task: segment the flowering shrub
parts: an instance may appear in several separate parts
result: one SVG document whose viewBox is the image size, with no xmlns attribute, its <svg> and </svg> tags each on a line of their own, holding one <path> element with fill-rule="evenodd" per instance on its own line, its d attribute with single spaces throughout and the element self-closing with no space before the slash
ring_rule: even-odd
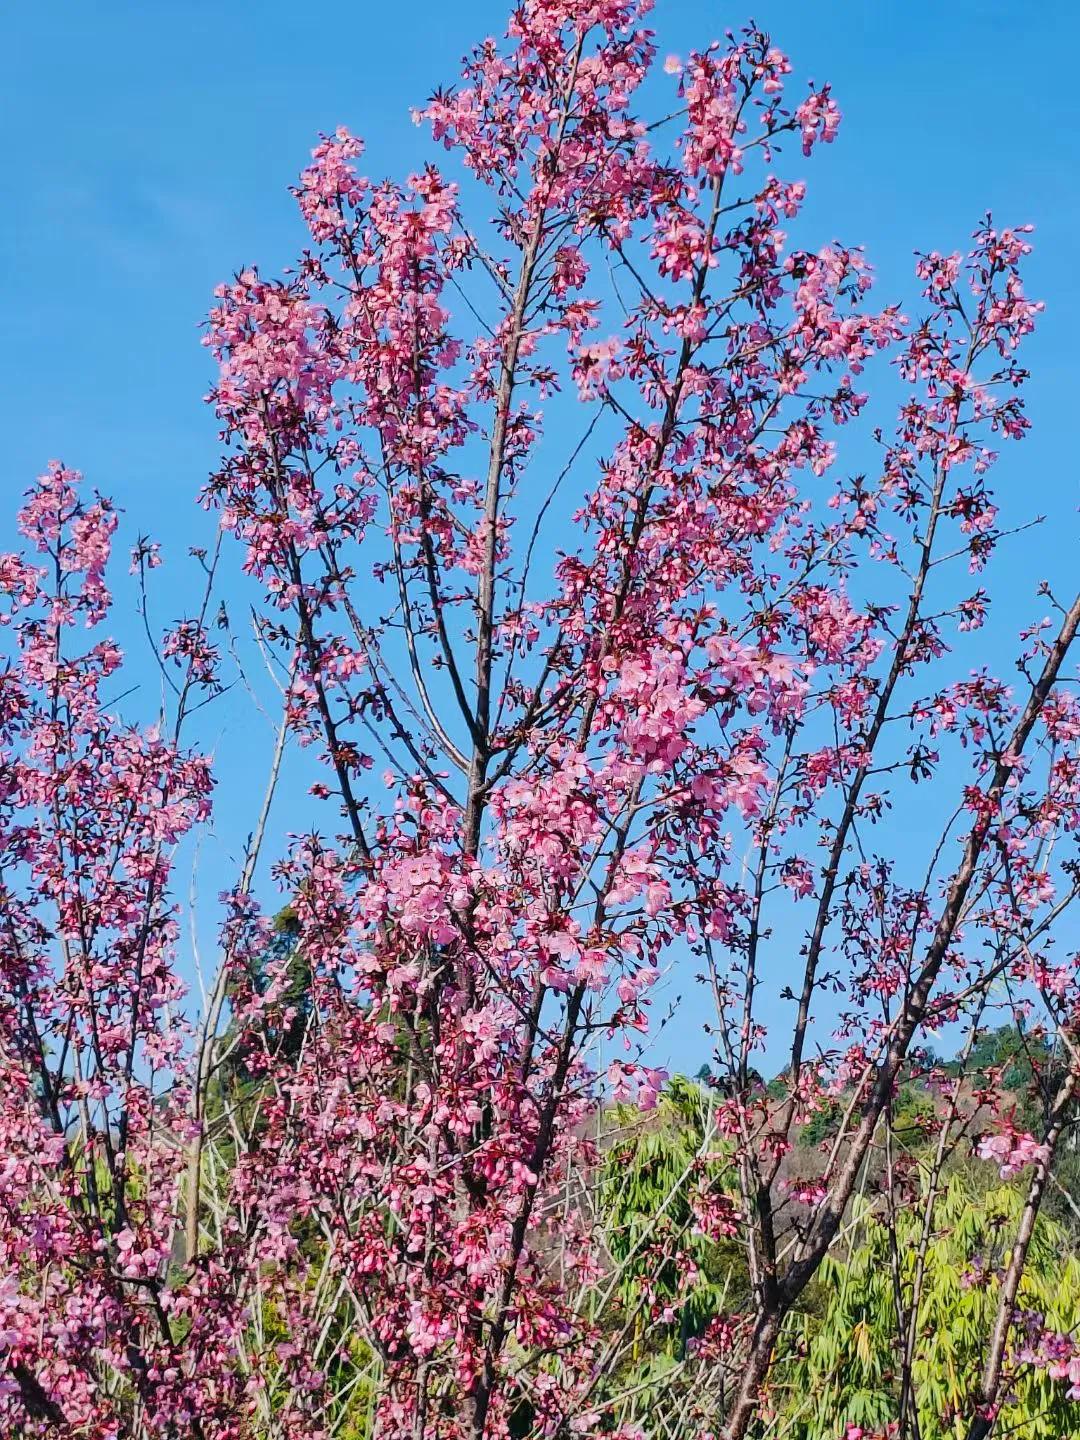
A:
<svg viewBox="0 0 1080 1440">
<path fill-rule="evenodd" d="M 217 977 L 200 1012 L 183 993 L 172 847 L 208 816 L 211 771 L 185 740 L 190 712 L 221 687 L 222 652 L 206 625 L 219 559 L 200 607 L 165 636 L 158 656 L 176 698 L 168 728 L 126 728 L 102 694 L 123 659 L 103 634 L 114 513 L 56 465 L 31 490 L 20 519 L 28 550 L 0 562 L 15 658 L 0 680 L 0 921 L 2 925 L 0 1412 L 12 1433 L 96 1437 L 406 1437 L 645 1435 L 627 1370 L 642 1336 L 622 1259 L 589 1206 L 604 1068 L 617 1097 L 654 1109 L 667 1077 L 640 1052 L 658 979 L 675 949 L 701 972 L 715 1006 L 712 1128 L 727 1174 L 694 1159 L 685 1222 L 699 1244 L 741 1247 L 747 1281 L 693 1338 L 698 1390 L 676 1418 L 684 1432 L 736 1440 L 774 1425 L 776 1347 L 882 1149 L 881 1204 L 900 1205 L 912 1175 L 893 1149 L 897 1090 L 944 1021 L 977 1024 L 1003 978 L 1019 1012 L 1039 1006 L 1068 1058 L 1035 1135 L 990 1136 L 979 1151 L 1030 1186 L 985 1338 L 985 1362 L 953 1416 L 973 1440 L 989 1432 L 1010 1379 L 1018 1290 L 1049 1165 L 1071 1109 L 1078 983 L 1074 960 L 1051 943 L 1076 883 L 1080 710 L 1066 680 L 1080 603 L 1047 596 L 1054 618 L 1023 631 L 1018 681 L 1009 686 L 951 653 L 987 619 L 989 571 L 1003 535 L 991 483 L 997 447 L 1026 433 L 1019 348 L 1039 316 L 1021 284 L 1029 230 L 980 223 L 967 253 L 919 257 L 920 319 L 872 302 L 870 265 L 855 247 L 792 245 L 807 156 L 836 137 L 840 114 L 829 87 L 799 90 L 786 57 L 754 28 L 661 67 L 658 120 L 638 109 L 657 54 L 644 0 L 523 0 L 503 45 L 486 40 L 417 115 L 447 156 L 401 183 L 364 177 L 361 142 L 343 130 L 320 140 L 295 192 L 308 233 L 299 263 L 281 280 L 247 268 L 218 289 L 206 332 L 225 453 L 203 496 L 260 597 L 257 634 L 284 692 L 280 747 L 296 742 L 318 763 L 323 832 L 300 838 L 276 868 L 290 910 L 283 944 L 252 891 L 266 807 L 225 907 Z M 877 355 L 893 361 L 906 395 L 867 475 L 840 469 L 841 433 L 869 410 L 866 371 Z M 672 1326 L 697 1277 L 674 1226 L 640 1242 L 668 1289 L 637 1273 L 649 1325 Z M 931 1194 L 972 1117 L 963 1075 L 938 1079 Z M 780 1086 L 757 1078 L 765 985 L 793 1004 Z M 879 822 L 916 782 L 943 834 L 920 856 Z M 800 1131 L 832 1099 L 841 1111 L 818 1174 L 784 1172 Z M 920 1276 L 896 1273 L 900 1349 L 916 1345 Z M 919 1413 L 911 1363 L 896 1394 L 901 1428 Z M 144 580 L 159 555 L 141 540 L 132 563 Z M 805 937 L 777 957 L 774 926 Z"/>
</svg>

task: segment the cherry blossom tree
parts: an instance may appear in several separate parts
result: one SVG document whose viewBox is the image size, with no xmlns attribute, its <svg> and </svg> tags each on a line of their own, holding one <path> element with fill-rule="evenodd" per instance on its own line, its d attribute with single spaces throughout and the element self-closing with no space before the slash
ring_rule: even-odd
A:
<svg viewBox="0 0 1080 1440">
<path fill-rule="evenodd" d="M 55 464 L 20 512 L 26 550 L 1 562 L 13 656 L 1 680 L 0 913 L 2 924 L 0 1412 L 15 1433 L 65 1436 L 330 1437 L 636 1436 L 620 1368 L 640 1327 L 624 1314 L 627 1270 L 591 1203 L 597 1114 L 607 1095 L 650 1108 L 667 1078 L 642 1051 L 658 980 L 671 959 L 703 979 L 715 1009 L 710 1120 L 683 1182 L 698 1236 L 745 1253 L 748 1290 L 695 1341 L 680 1433 L 733 1439 L 774 1432 L 777 1347 L 872 1171 L 884 1207 L 903 1203 L 911 1172 L 894 1148 L 894 1100 L 943 1025 L 975 1031 L 990 1006 L 1040 1017 L 1061 1062 L 1039 1135 L 960 1077 L 938 1072 L 923 1251 L 947 1159 L 963 1144 L 1029 1187 L 963 1423 L 971 1440 L 991 1433 L 1014 1366 L 1022 1268 L 1077 1079 L 1078 968 L 1058 924 L 1074 895 L 1080 710 L 1069 686 L 1080 601 L 1043 593 L 1044 620 L 1018 615 L 1017 679 L 996 679 L 977 649 L 1002 531 L 991 485 L 997 447 L 1026 433 L 1018 349 L 1040 312 L 1021 287 L 1029 231 L 981 221 L 966 253 L 919 256 L 919 319 L 872 301 L 868 260 L 840 242 L 799 249 L 807 163 L 841 121 L 829 86 L 799 90 L 784 54 L 754 28 L 660 66 L 644 0 L 524 0 L 503 43 L 486 40 L 416 115 L 435 141 L 432 163 L 401 183 L 364 177 L 361 143 L 343 130 L 320 140 L 295 190 L 308 246 L 283 279 L 246 268 L 218 289 L 206 332 L 226 453 L 202 497 L 221 525 L 200 602 L 156 650 L 172 696 L 170 720 L 154 730 L 128 728 L 105 700 L 122 658 L 103 634 L 114 512 Z M 242 871 L 226 898 L 217 972 L 201 1006 L 184 994 L 181 914 L 171 875 L 177 841 L 209 814 L 211 770 L 186 737 L 228 662 L 207 618 L 232 555 L 259 596 L 255 637 L 282 690 L 279 742 Z M 277 934 L 255 878 L 281 757 L 296 746 L 315 767 L 316 827 L 275 864 L 289 922 Z M 917 1285 L 898 1272 L 899 1435 L 916 1436 Z M 783 1167 L 803 1126 L 837 1102 L 842 1111 L 820 1173 L 794 1185 Z M 658 1329 L 677 1322 L 663 1247 L 665 1294 L 641 1279 L 639 1315 Z M 1068 1370 L 1069 1339 L 1043 1330 L 1022 1361 Z M 756 1067 L 767 1040 L 787 1055 L 781 1086 L 762 1087 Z M 874 415 L 864 384 L 874 361 L 900 412 Z M 763 993 L 789 1004 L 787 1031 L 765 1034 Z M 159 553 L 140 540 L 132 567 L 147 582 Z M 845 469 L 842 430 L 872 463 Z"/>
</svg>

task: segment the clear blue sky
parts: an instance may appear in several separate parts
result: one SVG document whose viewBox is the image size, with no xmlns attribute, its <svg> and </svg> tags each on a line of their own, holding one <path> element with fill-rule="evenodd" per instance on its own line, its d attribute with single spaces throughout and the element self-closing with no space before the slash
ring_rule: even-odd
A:
<svg viewBox="0 0 1080 1440">
<path fill-rule="evenodd" d="M 2 233 L 3 304 L 0 390 L 5 436 L 0 544 L 19 493 L 52 455 L 76 466 L 126 510 L 128 527 L 160 536 L 172 557 L 207 539 L 211 523 L 192 503 L 218 452 L 213 417 L 200 402 L 211 378 L 198 330 L 213 284 L 248 262 L 270 271 L 291 261 L 303 240 L 288 189 L 318 132 L 345 123 L 368 142 L 367 173 L 405 173 L 426 153 L 426 136 L 410 123 L 408 108 L 457 75 L 457 59 L 476 38 L 502 32 L 506 12 L 500 0 L 416 0 L 410 5 L 311 6 L 283 0 L 45 1 L 7 6 L 2 47 L 6 196 Z M 797 78 L 831 79 L 845 117 L 839 141 L 810 166 L 810 219 L 822 242 L 835 237 L 865 245 L 879 275 L 879 299 L 912 297 L 911 256 L 915 248 L 959 249 L 987 206 L 1004 224 L 1030 220 L 1037 226 L 1028 289 L 1049 307 L 1028 353 L 1035 438 L 1009 456 L 1000 481 L 1020 503 L 1015 519 L 1045 509 L 1054 521 L 1014 551 L 1017 594 L 1029 594 L 1032 566 L 1067 585 L 1075 572 L 1077 365 L 1070 339 L 1080 328 L 1080 102 L 1071 59 L 1080 43 L 1080 7 L 1071 0 L 817 0 L 764 0 L 753 9 L 693 0 L 660 0 L 653 17 L 662 53 L 685 50 L 752 16 L 793 56 Z M 228 781 L 257 783 L 249 717 L 236 706 L 211 734 Z M 226 815 L 220 823 L 224 865 L 243 840 Z M 166 587 L 159 619 L 173 619 Z"/>
</svg>

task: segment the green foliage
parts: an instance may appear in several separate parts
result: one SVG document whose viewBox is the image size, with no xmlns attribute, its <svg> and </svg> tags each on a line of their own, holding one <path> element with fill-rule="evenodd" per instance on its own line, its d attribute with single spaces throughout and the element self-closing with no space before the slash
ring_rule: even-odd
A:
<svg viewBox="0 0 1080 1440">
<path fill-rule="evenodd" d="M 1041 1213 L 1061 1226 L 1068 1237 L 1070 1250 L 1080 1246 L 1080 1151 L 1076 1147 L 1078 1135 L 1075 1127 L 1068 1135 L 1066 1143 L 1058 1149 L 1053 1166 L 1051 1181 L 1043 1197 Z"/>
<path fill-rule="evenodd" d="M 745 1259 L 737 1245 L 712 1243 L 694 1232 L 692 1187 L 703 1175 L 712 1181 L 731 1168 L 712 1124 L 712 1096 L 701 1085 L 677 1075 L 665 1088 L 654 1111 L 644 1116 L 632 1107 L 618 1106 L 611 1112 L 612 1138 L 604 1156 L 598 1192 L 610 1256 L 621 1269 L 619 1294 L 625 1311 L 641 1310 L 640 1300 L 646 1286 L 661 1300 L 679 1301 L 679 1321 L 667 1330 L 661 1348 L 664 1358 L 682 1354 L 686 1344 L 723 1306 L 731 1306 L 746 1293 Z M 690 1264 L 697 1275 L 687 1290 L 680 1285 L 680 1275 Z M 638 1331 L 645 1334 L 644 1312 L 638 1316 Z"/>
<path fill-rule="evenodd" d="M 991 1071 L 1001 1069 L 1003 1083 L 1008 1090 L 1016 1091 L 1026 1087 L 1030 1082 L 1033 1071 L 1033 1063 L 1043 1068 L 1050 1060 L 1050 1045 L 1045 1037 L 1030 1035 L 1013 1022 L 992 1030 L 987 1029 L 980 1032 L 972 1047 L 968 1062 L 968 1068 L 971 1074 L 981 1081 L 985 1081 Z"/>
<path fill-rule="evenodd" d="M 901 1370 L 890 1236 L 883 1215 L 863 1201 L 853 1214 L 854 1230 L 849 1253 L 827 1258 L 818 1276 L 813 1304 L 791 1320 L 778 1361 L 776 1399 L 784 1418 L 778 1432 L 788 1440 L 834 1440 L 849 1425 L 878 1428 L 897 1417 Z M 937 1202 L 917 1318 L 913 1378 L 922 1440 L 962 1440 L 998 1304 L 1001 1267 L 1005 1263 L 1023 1200 L 1021 1188 L 1003 1185 L 980 1194 L 962 1175 L 952 1175 Z M 1038 1222 L 1019 1296 L 1019 1308 L 1039 1312 L 1053 1329 L 1067 1333 L 1080 1323 L 1080 1261 L 1066 1251 L 1064 1231 L 1051 1220 Z M 1001 1415 L 1001 1432 L 1020 1440 L 1053 1440 L 1080 1433 L 1080 1405 L 1066 1400 L 1063 1386 L 1039 1370 L 1020 1367 Z M 917 1267 L 923 1208 L 921 1201 L 897 1212 L 896 1252 L 905 1304 L 909 1303 Z"/>
<path fill-rule="evenodd" d="M 798 1143 L 804 1148 L 815 1148 L 834 1136 L 838 1128 L 842 1111 L 841 1105 L 835 1100 L 825 1101 L 822 1107 L 816 1110 L 806 1125 L 800 1129 Z"/>
<path fill-rule="evenodd" d="M 901 1087 L 892 1105 L 891 1120 L 893 1133 L 908 1152 L 918 1152 L 924 1149 L 933 1139 L 937 1117 L 937 1111 L 932 1099 L 925 1089 L 913 1084 L 906 1084 Z"/>
</svg>

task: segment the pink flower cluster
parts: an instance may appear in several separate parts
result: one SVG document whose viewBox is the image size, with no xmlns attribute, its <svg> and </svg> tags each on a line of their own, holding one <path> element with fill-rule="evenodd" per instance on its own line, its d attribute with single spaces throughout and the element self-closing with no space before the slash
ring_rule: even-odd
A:
<svg viewBox="0 0 1080 1440">
<path fill-rule="evenodd" d="M 1048 1147 L 1036 1141 L 1030 1134 L 1010 1129 L 1006 1131 L 983 1136 L 977 1143 L 976 1153 L 980 1159 L 995 1164 L 1002 1179 L 1012 1178 L 1031 1165 L 1045 1165 L 1049 1159 Z"/>
</svg>

